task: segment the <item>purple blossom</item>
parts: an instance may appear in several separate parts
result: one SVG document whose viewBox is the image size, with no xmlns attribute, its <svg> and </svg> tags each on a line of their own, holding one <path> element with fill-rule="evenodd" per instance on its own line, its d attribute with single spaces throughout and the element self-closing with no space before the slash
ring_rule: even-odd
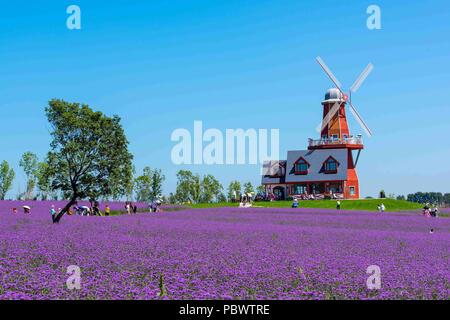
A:
<svg viewBox="0 0 450 320">
<path fill-rule="evenodd" d="M 24 215 L 20 209 L 24 203 L 4 201 L 0 203 L 0 299 L 450 299 L 450 218 L 425 218 L 418 212 L 384 214 L 363 212 L 310 209 L 246 209 L 230 208 L 196 209 L 107 217 L 91 217 L 65 216 L 59 225 L 52 225 L 48 211 L 50 206 L 63 207 L 64 203 L 48 201 L 26 203 L 32 207 L 31 215 Z M 377 265 L 381 268 L 382 290 L 370 291 L 366 285 L 366 268 L 371 265 Z M 67 269 L 71 264 L 81 267 L 81 290 L 66 289 Z M 112 210 L 123 209 L 123 203 L 109 203 Z M 161 278 L 166 292 L 161 297 Z M 20 210 L 16 216 L 12 214 L 13 206 Z M 433 226 L 435 234 L 428 233 Z"/>
</svg>

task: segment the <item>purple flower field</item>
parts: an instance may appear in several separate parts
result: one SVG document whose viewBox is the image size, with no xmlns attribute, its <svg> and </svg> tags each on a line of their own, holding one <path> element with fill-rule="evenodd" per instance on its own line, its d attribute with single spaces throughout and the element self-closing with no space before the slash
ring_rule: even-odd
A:
<svg viewBox="0 0 450 320">
<path fill-rule="evenodd" d="M 375 213 L 321 210 L 317 209 L 245 209 L 231 208 L 199 209 L 107 217 L 64 217 L 59 225 L 53 225 L 48 210 L 52 202 L 36 202 L 30 216 L 11 214 L 12 202 L 0 202 L 0 299 L 450 299 L 450 218 L 427 219 L 418 213 Z M 70 264 L 81 267 L 81 290 L 67 290 L 67 268 Z M 375 264 L 381 268 L 381 290 L 367 290 L 367 267 Z M 112 208 L 123 209 L 123 204 L 110 204 Z M 435 234 L 430 234 L 430 227 L 435 228 Z M 165 295 L 160 296 L 162 283 Z"/>
</svg>

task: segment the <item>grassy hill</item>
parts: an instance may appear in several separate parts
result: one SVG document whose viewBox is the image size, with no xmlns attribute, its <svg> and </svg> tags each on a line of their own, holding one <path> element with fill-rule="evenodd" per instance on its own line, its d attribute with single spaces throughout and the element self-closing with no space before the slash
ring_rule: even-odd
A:
<svg viewBox="0 0 450 320">
<path fill-rule="evenodd" d="M 414 210 L 420 210 L 423 206 L 420 204 L 405 201 L 390 199 L 366 199 L 362 200 L 341 200 L 341 210 L 348 210 L 377 211 L 377 206 L 382 203 L 386 206 L 386 211 L 391 212 Z M 306 201 L 300 201 L 299 208 L 313 208 L 336 209 L 336 201 L 332 200 L 310 200 Z M 292 204 L 292 201 L 275 201 L 273 202 L 257 202 L 253 205 L 264 207 L 290 208 Z M 222 207 L 235 207 L 239 205 L 235 203 L 215 203 L 213 204 L 200 204 L 192 205 L 192 207 L 197 208 Z"/>
</svg>

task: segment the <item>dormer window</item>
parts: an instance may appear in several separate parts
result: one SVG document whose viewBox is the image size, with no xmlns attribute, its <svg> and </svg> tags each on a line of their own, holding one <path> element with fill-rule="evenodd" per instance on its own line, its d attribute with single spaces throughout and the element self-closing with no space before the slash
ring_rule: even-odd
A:
<svg viewBox="0 0 450 320">
<path fill-rule="evenodd" d="M 327 174 L 333 174 L 337 173 L 337 168 L 338 170 L 339 163 L 337 160 L 330 156 L 324 163 L 324 172 Z"/>
<path fill-rule="evenodd" d="M 301 156 L 294 164 L 294 170 L 296 175 L 306 175 L 308 174 L 308 170 L 310 166 L 310 164 L 302 157 Z"/>
</svg>

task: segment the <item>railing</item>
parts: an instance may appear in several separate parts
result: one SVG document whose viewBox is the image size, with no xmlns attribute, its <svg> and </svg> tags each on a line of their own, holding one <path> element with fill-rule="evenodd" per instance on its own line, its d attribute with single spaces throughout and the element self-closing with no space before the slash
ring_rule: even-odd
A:
<svg viewBox="0 0 450 320">
<path fill-rule="evenodd" d="M 358 136 L 359 137 L 352 137 L 340 139 L 335 139 L 331 138 L 315 140 L 311 139 L 309 139 L 309 147 L 314 147 L 328 145 L 343 145 L 347 144 L 354 145 L 362 145 L 363 141 L 362 137 Z"/>
</svg>

